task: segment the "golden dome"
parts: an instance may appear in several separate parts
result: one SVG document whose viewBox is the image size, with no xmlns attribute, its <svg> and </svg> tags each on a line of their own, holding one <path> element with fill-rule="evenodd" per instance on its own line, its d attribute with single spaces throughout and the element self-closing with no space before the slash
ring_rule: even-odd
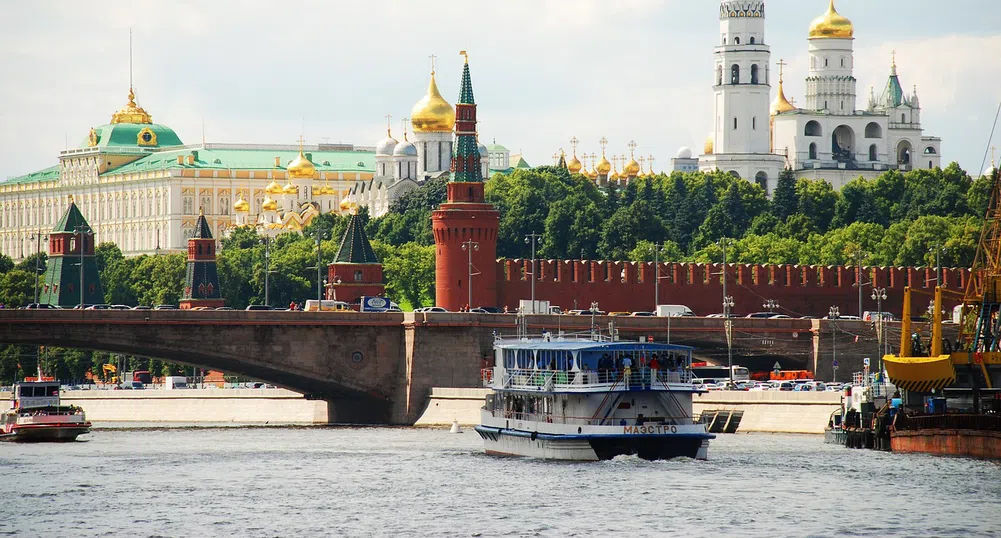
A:
<svg viewBox="0 0 1001 538">
<path fill-rule="evenodd" d="M 704 146 L 704 155 L 712 155 L 714 151 L 714 144 L 713 137 L 710 135 L 706 140 Z"/>
<path fill-rule="evenodd" d="M 276 201 L 269 196 L 265 198 L 265 199 L 262 205 L 262 210 L 270 212 L 271 211 L 277 211 L 278 205 Z"/>
<path fill-rule="evenodd" d="M 592 168 L 592 170 L 591 171 L 587 171 L 586 170 L 585 175 L 592 180 L 596 180 L 598 176 L 598 174 L 596 170 Z"/>
<path fill-rule="evenodd" d="M 333 195 L 338 194 L 336 190 L 329 186 L 329 184 L 326 184 L 320 189 L 321 195 Z"/>
<path fill-rule="evenodd" d="M 830 0 L 829 6 L 826 13 L 814 19 L 810 27 L 809 35 L 810 39 L 817 38 L 842 39 L 852 39 L 854 31 L 851 21 L 838 13 L 835 8 L 834 4 L 834 0 Z"/>
<path fill-rule="evenodd" d="M 455 110 L 441 95 L 437 87 L 433 70 L 426 95 L 413 106 L 411 114 L 411 123 L 415 132 L 452 132 L 455 122 Z"/>
<path fill-rule="evenodd" d="M 238 200 L 234 203 L 233 208 L 234 212 L 241 213 L 245 213 L 249 212 L 250 208 L 250 204 L 246 201 L 240 196 Z"/>
<path fill-rule="evenodd" d="M 286 170 L 290 179 L 311 179 L 315 174 L 316 170 L 314 165 L 306 158 L 301 149 L 300 150 L 299 155 L 287 166 Z"/>
<path fill-rule="evenodd" d="M 781 79 L 780 80 L 778 88 L 778 93 L 771 107 L 771 113 L 773 116 L 781 113 L 796 110 L 795 106 L 789 102 L 784 94 L 783 85 Z"/>
<path fill-rule="evenodd" d="M 634 177 L 638 176 L 641 172 L 641 168 L 637 161 L 631 158 L 631 159 L 625 166 L 623 170 L 623 177 Z"/>
<path fill-rule="evenodd" d="M 135 95 L 132 87 L 130 85 L 130 90 L 128 95 L 129 99 L 125 107 L 112 115 L 111 124 L 127 123 L 136 124 L 153 124 L 151 116 L 144 109 L 136 104 L 135 99 Z"/>
<path fill-rule="evenodd" d="M 269 183 L 265 189 L 265 193 L 269 195 L 281 195 L 283 192 L 281 185 L 278 184 L 274 179 L 271 183 Z"/>
<path fill-rule="evenodd" d="M 606 158 L 604 154 L 603 154 L 600 161 L 597 164 L 595 169 L 599 175 L 607 175 L 611 170 L 611 164 Z"/>
<path fill-rule="evenodd" d="M 289 181 L 282 189 L 282 193 L 286 195 L 298 195 L 298 187 L 294 185 Z"/>
<path fill-rule="evenodd" d="M 577 157 L 575 151 L 570 161 L 567 162 L 567 167 L 570 172 L 574 174 L 580 173 L 583 166 L 581 162 Z"/>
</svg>

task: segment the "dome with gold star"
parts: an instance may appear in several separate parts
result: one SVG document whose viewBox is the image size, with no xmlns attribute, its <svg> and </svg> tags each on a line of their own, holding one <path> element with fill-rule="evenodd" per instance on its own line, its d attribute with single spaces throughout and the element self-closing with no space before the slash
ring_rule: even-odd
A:
<svg viewBox="0 0 1001 538">
<path fill-rule="evenodd" d="M 412 107 L 410 122 L 415 132 L 452 132 L 455 122 L 455 110 L 441 95 L 436 84 L 434 72 L 432 70 L 431 77 L 426 95 Z"/>
<path fill-rule="evenodd" d="M 287 167 L 286 170 L 290 179 L 311 179 L 314 177 L 316 170 L 314 165 L 305 156 L 301 148 L 298 155 Z"/>
<path fill-rule="evenodd" d="M 838 13 L 835 8 L 834 0 L 830 0 L 829 6 L 826 13 L 814 19 L 810 27 L 809 36 L 812 39 L 852 39 L 854 31 L 853 25 L 850 20 Z"/>
</svg>

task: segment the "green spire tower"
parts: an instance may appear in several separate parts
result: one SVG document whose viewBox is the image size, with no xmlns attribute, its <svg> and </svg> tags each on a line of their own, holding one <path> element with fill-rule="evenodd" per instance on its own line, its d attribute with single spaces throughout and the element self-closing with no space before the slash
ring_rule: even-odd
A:
<svg viewBox="0 0 1001 538">
<path fill-rule="evenodd" d="M 185 285 L 182 298 L 179 305 L 181 309 L 190 309 L 199 307 L 214 308 L 224 306 L 225 302 L 221 295 L 216 260 L 216 243 L 212 235 L 210 227 L 202 211 L 200 213 L 193 236 L 188 239 L 188 248 Z"/>
<path fill-rule="evenodd" d="M 39 302 L 66 307 L 72 307 L 79 304 L 95 304 L 104 303 L 103 289 L 100 280 L 94 251 L 95 243 L 94 232 L 70 196 L 69 206 L 51 232 L 49 238 L 49 259 L 39 295 Z"/>
<path fill-rule="evenodd" d="M 476 134 L 476 107 L 473 92 L 467 56 L 463 69 L 459 99 L 456 105 L 456 114 L 455 131 L 456 141 L 454 146 L 451 166 L 452 182 L 482 182 L 483 180 Z"/>
</svg>

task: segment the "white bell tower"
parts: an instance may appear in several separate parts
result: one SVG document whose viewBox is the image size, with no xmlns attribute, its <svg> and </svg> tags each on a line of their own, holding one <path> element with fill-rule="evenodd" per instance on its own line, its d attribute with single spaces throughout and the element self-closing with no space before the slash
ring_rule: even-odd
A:
<svg viewBox="0 0 1001 538">
<path fill-rule="evenodd" d="M 764 1 L 728 0 L 722 2 L 720 8 L 720 42 L 715 48 L 715 63 L 714 84 L 715 100 L 714 151 L 718 154 L 743 153 L 765 153 L 769 152 L 770 48 L 765 43 L 765 24 Z"/>
</svg>

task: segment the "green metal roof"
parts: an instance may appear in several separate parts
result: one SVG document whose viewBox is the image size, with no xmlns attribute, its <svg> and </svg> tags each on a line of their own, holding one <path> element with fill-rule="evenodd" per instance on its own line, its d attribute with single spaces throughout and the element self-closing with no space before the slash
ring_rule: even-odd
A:
<svg viewBox="0 0 1001 538">
<path fill-rule="evenodd" d="M 881 97 L 880 102 L 889 107 L 898 107 L 904 102 L 903 91 L 896 74 L 891 74 Z"/>
<path fill-rule="evenodd" d="M 212 239 L 212 235 L 211 230 L 204 215 L 205 214 L 200 214 L 196 223 L 194 234 L 192 236 L 193 239 Z"/>
<path fill-rule="evenodd" d="M 531 167 L 523 157 L 518 156 L 517 160 L 511 164 L 512 168 L 519 169 L 517 168 L 524 169 L 530 169 Z"/>
<path fill-rule="evenodd" d="M 159 124 L 117 123 L 119 124 L 109 124 L 94 128 L 98 140 L 96 146 L 103 148 L 124 147 L 157 148 L 184 145 L 176 133 L 169 127 Z M 139 146 L 139 132 L 147 128 L 156 136 L 156 144 Z M 91 147 L 88 134 L 80 144 L 80 148 Z"/>
<path fill-rule="evenodd" d="M 343 237 L 337 254 L 333 263 L 368 264 L 376 264 L 380 263 L 373 250 L 365 232 L 364 227 L 359 216 L 356 214 L 351 216 Z"/>
<path fill-rule="evenodd" d="M 298 156 L 298 150 L 250 148 L 245 149 L 233 148 L 222 149 L 209 147 L 205 148 L 170 150 L 157 152 L 116 168 L 106 171 L 102 176 L 157 170 L 175 169 L 217 169 L 284 170 L 289 163 Z M 306 154 L 319 172 L 375 172 L 374 152 L 338 150 L 324 150 L 322 151 L 307 151 Z M 187 157 L 190 153 L 197 156 L 192 164 L 187 164 Z M 183 164 L 177 164 L 178 155 L 184 157 Z M 279 157 L 281 165 L 275 167 L 275 157 Z"/>
<path fill-rule="evenodd" d="M 57 180 L 60 176 L 60 166 L 58 164 L 45 169 L 6 180 L 3 184 L 26 183 L 32 183 L 36 182 Z"/>
<path fill-rule="evenodd" d="M 504 151 L 508 151 L 508 149 L 502 145 L 494 143 L 487 146 L 488 151 L 498 151 L 496 152 Z"/>
<path fill-rule="evenodd" d="M 76 227 L 81 226 L 88 226 L 88 223 L 74 202 L 70 202 L 69 206 L 60 219 L 54 227 L 52 232 L 74 232 Z"/>
</svg>

